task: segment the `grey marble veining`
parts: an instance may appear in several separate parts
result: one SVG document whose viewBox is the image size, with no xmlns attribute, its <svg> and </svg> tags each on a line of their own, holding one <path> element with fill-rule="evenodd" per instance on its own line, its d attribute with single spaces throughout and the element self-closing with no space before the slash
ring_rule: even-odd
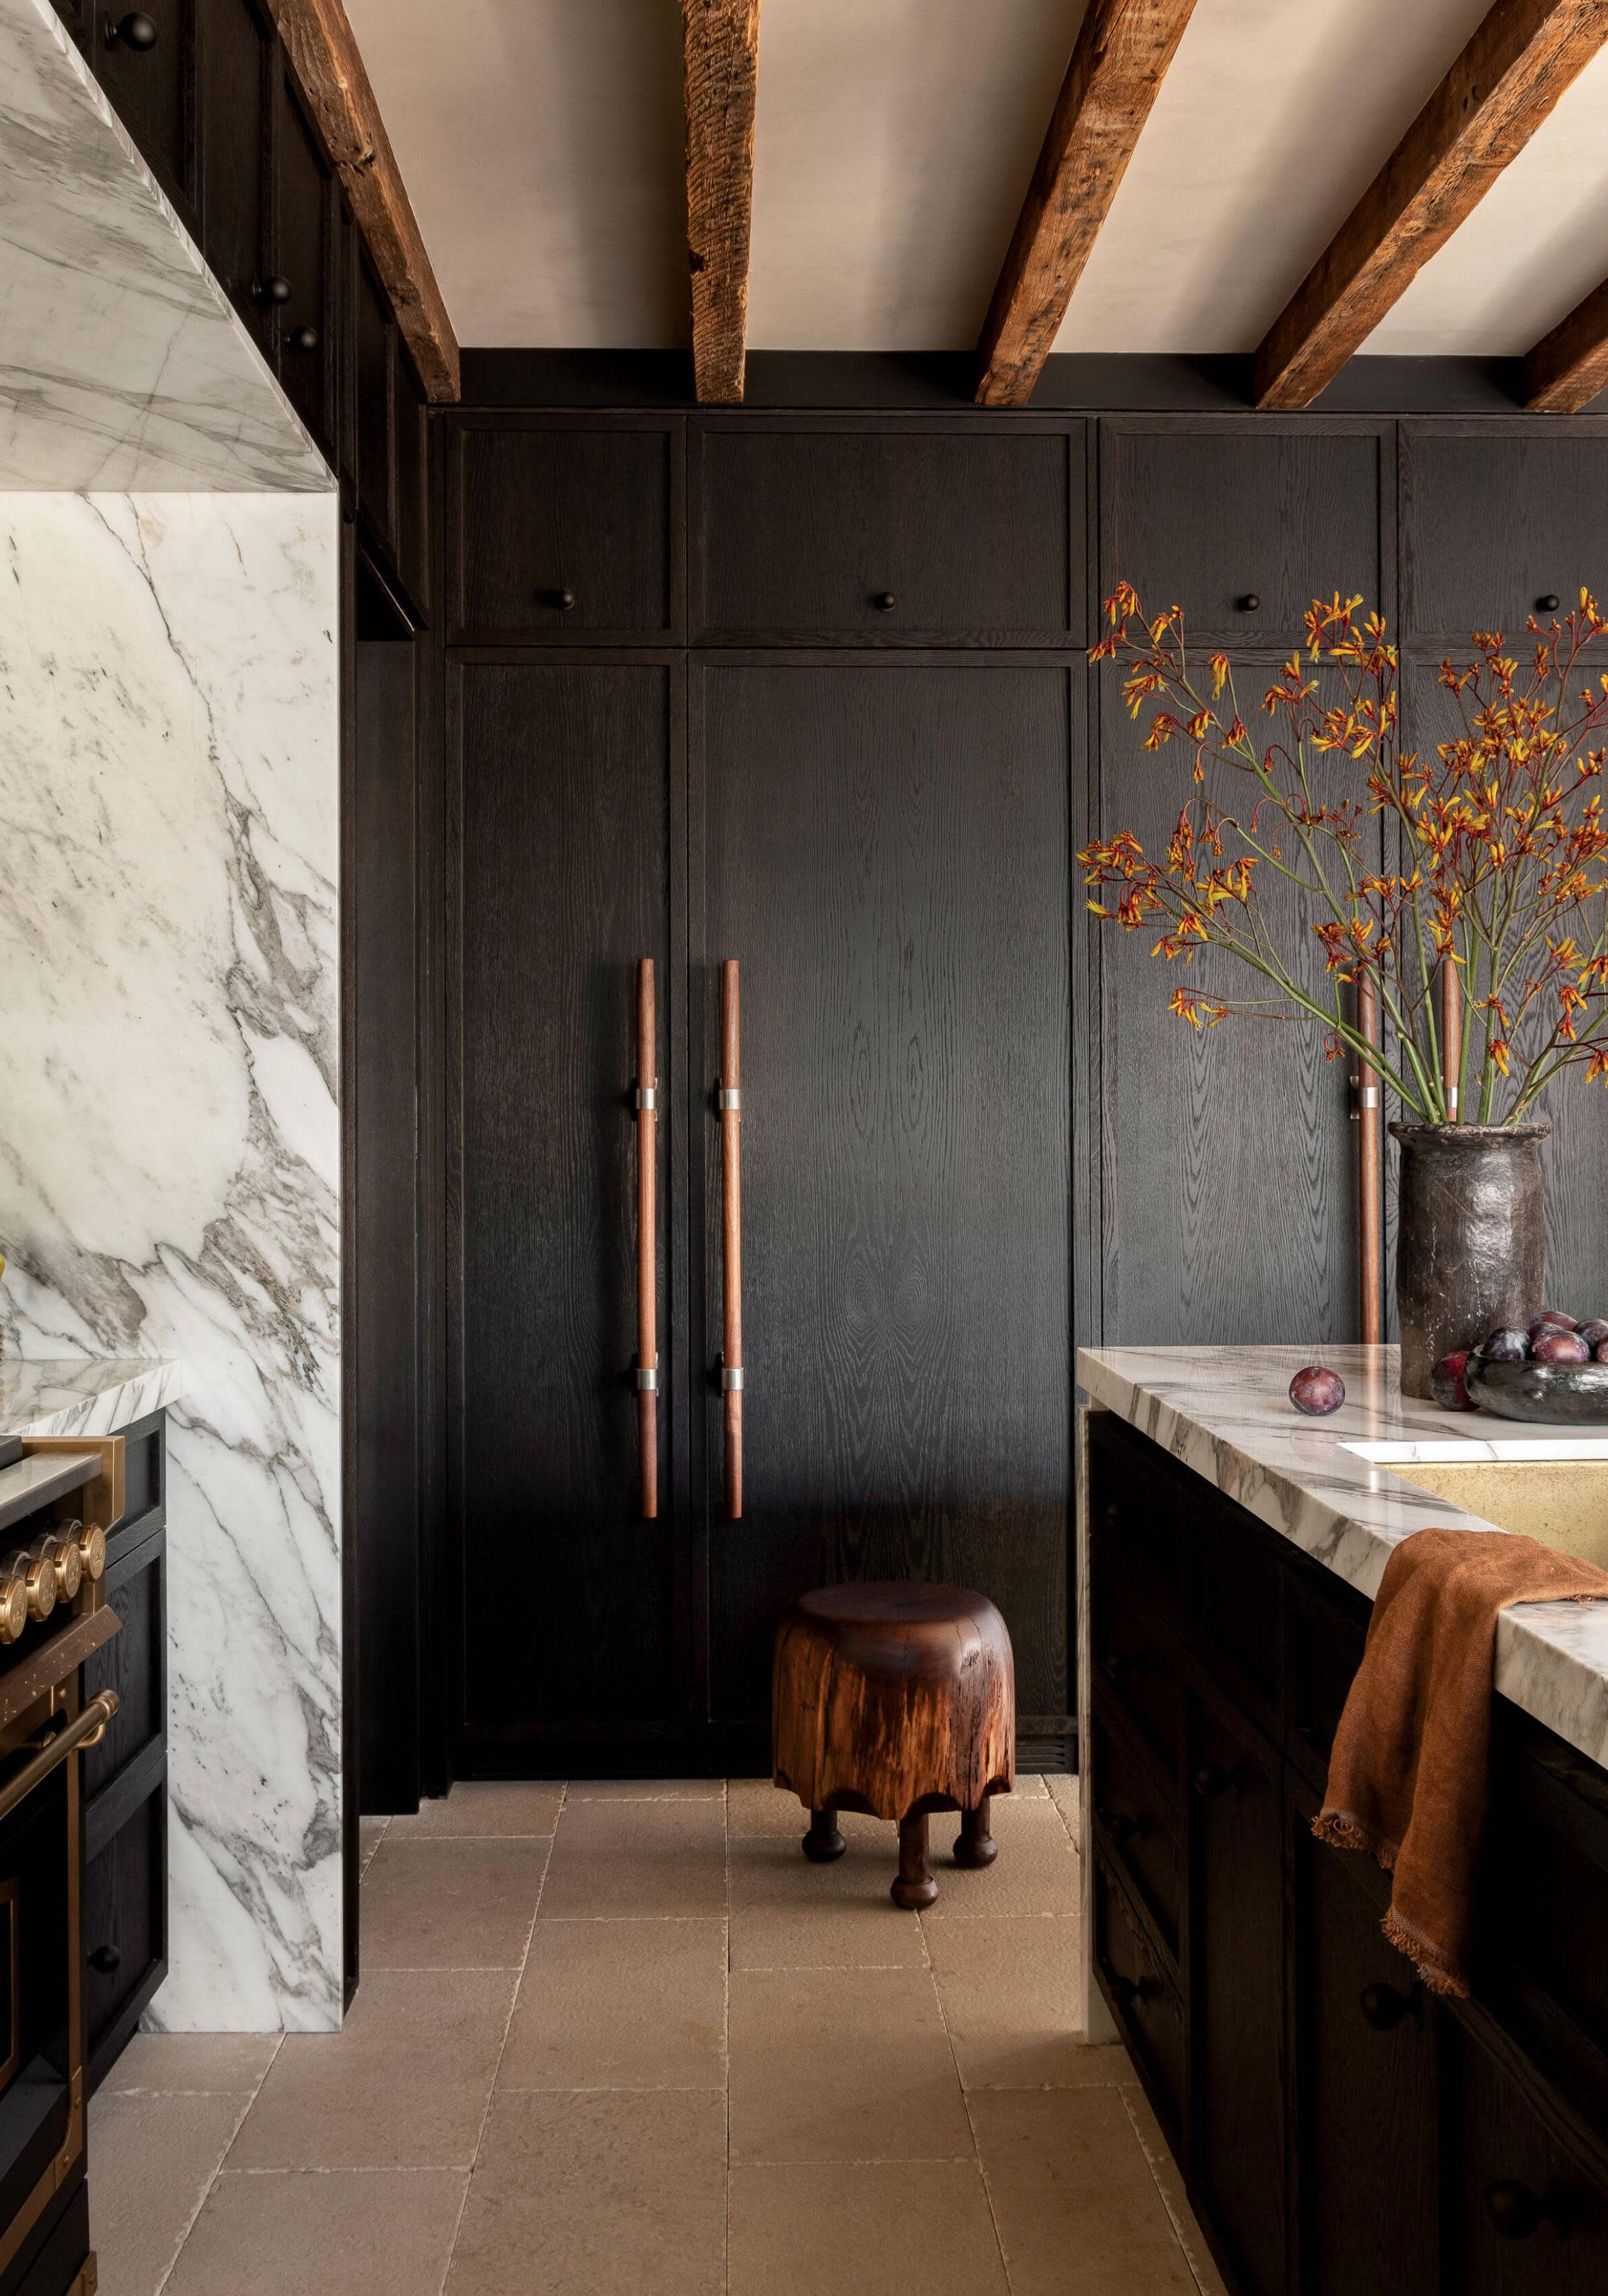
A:
<svg viewBox="0 0 1608 2296">
<path fill-rule="evenodd" d="M 1384 1464 L 1360 1456 L 1348 1445 L 1382 1442 L 1422 1446 L 1418 1456 L 1477 1462 L 1519 1456 L 1546 1431 L 1530 1425 L 1506 1435 L 1504 1423 L 1401 1398 L 1395 1348 L 1326 1347 L 1321 1358 L 1346 1382 L 1347 1401 L 1323 1422 L 1300 1418 L 1288 1400 L 1288 1381 L 1313 1353 L 1295 1347 L 1113 1349 L 1079 1351 L 1077 1378 L 1093 1403 L 1111 1409 L 1370 1599 L 1376 1593 L 1391 1548 L 1419 1529 L 1439 1526 L 1490 1531 L 1495 1526 L 1409 1483 Z M 1499 1620 L 1496 1668 L 1497 1690 L 1591 1759 L 1608 1766 L 1608 1603 L 1517 1605 Z M 1579 1430 L 1559 1428 L 1555 1438 L 1582 1450 Z"/>
<path fill-rule="evenodd" d="M 186 1367 L 178 1360 L 103 1359 L 8 1360 L 0 1363 L 0 1433 L 24 1437 L 107 1436 L 157 1410 L 176 1404 L 184 1391 Z"/>
<path fill-rule="evenodd" d="M 48 0 L 0 0 L 0 490 L 328 488 L 332 475 L 258 351 L 90 75 Z"/>
</svg>

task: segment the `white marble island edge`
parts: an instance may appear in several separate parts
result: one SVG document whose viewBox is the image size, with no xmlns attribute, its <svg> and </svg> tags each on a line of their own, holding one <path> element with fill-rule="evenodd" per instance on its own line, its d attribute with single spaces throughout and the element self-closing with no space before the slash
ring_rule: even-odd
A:
<svg viewBox="0 0 1608 2296">
<path fill-rule="evenodd" d="M 181 1399 L 186 1385 L 186 1365 L 176 1358 L 62 1358 L 47 1360 L 8 1359 L 0 1363 L 0 1435 L 55 1438 L 111 1435 Z"/>
</svg>

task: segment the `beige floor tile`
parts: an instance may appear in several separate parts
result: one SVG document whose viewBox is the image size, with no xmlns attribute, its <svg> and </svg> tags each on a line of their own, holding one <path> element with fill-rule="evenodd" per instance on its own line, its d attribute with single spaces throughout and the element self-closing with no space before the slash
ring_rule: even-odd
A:
<svg viewBox="0 0 1608 2296">
<path fill-rule="evenodd" d="M 239 2033 L 135 2034 L 107 2077 L 103 2094 L 131 2092 L 250 2095 L 258 2086 L 282 2042 L 280 2033 Z"/>
<path fill-rule="evenodd" d="M 688 1778 L 685 1779 L 600 1780 L 570 1782 L 567 1791 L 570 1800 L 629 1800 L 723 1801 L 726 1784 L 722 1779 Z"/>
<path fill-rule="evenodd" d="M 769 1779 L 729 1780 L 727 1786 L 727 1830 L 731 1839 L 771 1838 L 789 1839 L 797 1846 L 808 1827 L 809 1816 L 792 1792 L 776 1787 Z M 839 1828 L 847 1840 L 874 1840 L 889 1835 L 890 1824 L 856 1813 L 843 1812 L 838 1815 Z"/>
<path fill-rule="evenodd" d="M 677 1800 L 570 1801 L 560 1819 L 542 1911 L 553 1918 L 724 1916 L 726 1912 L 726 1845 L 724 1808 L 719 1802 Z"/>
<path fill-rule="evenodd" d="M 1006 2282 L 985 2191 L 974 2162 L 965 2161 L 744 2167 L 731 2175 L 728 2296 L 885 2296 L 888 2290 L 921 2291 L 921 2296 L 1007 2296 Z M 1130 2296 L 1149 2296 L 1136 2285 Z"/>
<path fill-rule="evenodd" d="M 103 2092 L 92 2101 L 89 2114 L 91 2238 L 98 2254 L 101 2296 L 156 2296 L 188 2228 L 212 2184 L 249 2100 L 250 2089 L 237 2094 L 118 2095 Z"/>
<path fill-rule="evenodd" d="M 185 2246 L 163 2296 L 438 2296 L 451 2250 L 466 2178 L 459 2170 L 226 2173 L 219 2177 Z M 103 2283 L 102 2296 L 119 2296 Z"/>
<path fill-rule="evenodd" d="M 364 1817 L 359 1819 L 359 1878 L 365 1872 L 390 1823 L 388 1817 Z"/>
<path fill-rule="evenodd" d="M 417 1813 L 393 1818 L 389 1824 L 396 1839 L 470 1837 L 550 1837 L 554 1833 L 565 1794 L 562 1784 L 496 1781 L 464 1781 L 454 1785 L 448 1797 L 423 1802 Z"/>
<path fill-rule="evenodd" d="M 958 1816 L 947 1813 L 933 1816 L 930 1829 L 933 1874 L 939 1884 L 939 1899 L 922 1915 L 924 1922 L 942 1917 L 1071 1915 L 1079 1910 L 1080 1892 L 1077 1857 L 1053 1800 L 1031 1799 L 1019 1802 L 1002 1797 L 992 1805 L 991 1829 L 999 1847 L 992 1866 L 970 1871 L 953 1865 L 953 1847 L 960 1827 Z"/>
<path fill-rule="evenodd" d="M 628 2092 L 499 2092 L 488 2120 L 481 2157 L 472 2178 L 447 2285 L 447 2296 L 718 2296 L 724 2289 L 726 2099 L 720 2091 L 660 2090 Z"/>
<path fill-rule="evenodd" d="M 726 2079 L 726 1929 L 720 1920 L 540 1921 L 537 1924 L 498 2079 L 499 2088 L 537 2089 L 716 2087 Z"/>
<path fill-rule="evenodd" d="M 879 1826 L 869 1836 L 845 1829 L 846 1855 L 830 1865 L 814 1865 L 801 1855 L 797 1830 L 792 1838 L 760 1837 L 735 1840 L 728 1847 L 732 1968 L 924 1966 L 926 1956 L 918 1918 L 893 1906 L 888 1889 L 897 1869 L 896 1835 L 891 1826 Z"/>
<path fill-rule="evenodd" d="M 1081 1924 L 1074 1916 L 1039 1920 L 1003 1918 L 931 1923 L 926 1938 L 945 2020 L 963 2081 L 969 2087 L 1024 2088 L 1117 2084 L 1129 2077 L 1128 2059 L 1120 2046 L 1086 2046 L 1077 2022 L 1077 1959 Z"/>
<path fill-rule="evenodd" d="M 1073 1842 L 1079 1843 L 1081 1809 L 1080 1798 L 1080 1780 L 1075 1775 L 1056 1775 L 1048 1780 L 1049 1792 L 1062 1815 Z"/>
<path fill-rule="evenodd" d="M 364 1979 L 339 2034 L 288 2035 L 229 2154 L 230 2169 L 391 2169 L 472 2166 L 513 2003 L 516 1977 L 512 1970 L 372 1971 Z"/>
<path fill-rule="evenodd" d="M 1202 2296 L 1228 2296 L 1225 2284 L 1187 2201 L 1180 2173 L 1150 2105 L 1136 2081 L 1124 2084 L 1123 2094 L 1141 2144 Z"/>
<path fill-rule="evenodd" d="M 931 1977 L 923 1969 L 733 1972 L 728 2005 L 732 2161 L 812 2161 L 972 2158 L 973 2148 L 964 2103 Z"/>
<path fill-rule="evenodd" d="M 1044 1799 L 1049 1792 L 1049 1784 L 1044 1773 L 1019 1773 L 1010 1797 L 1014 1800 Z"/>
<path fill-rule="evenodd" d="M 1094 2087 L 1043 2091 L 978 2091 L 969 2099 L 978 2143 L 1014 2296 L 1196 2296 L 1196 2284 L 1119 2088 Z"/>
<path fill-rule="evenodd" d="M 546 1839 L 499 1841 L 479 1839 L 397 1839 L 388 1834 L 361 1883 L 361 1968 L 368 1973 L 385 1968 L 516 1967 L 521 1964 L 552 1846 Z"/>
</svg>

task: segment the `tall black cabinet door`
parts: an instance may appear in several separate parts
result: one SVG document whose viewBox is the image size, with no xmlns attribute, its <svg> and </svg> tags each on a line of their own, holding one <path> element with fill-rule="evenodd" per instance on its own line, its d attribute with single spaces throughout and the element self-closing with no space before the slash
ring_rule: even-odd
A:
<svg viewBox="0 0 1608 2296">
<path fill-rule="evenodd" d="M 660 1109 L 671 1106 L 673 1018 L 669 859 L 684 716 L 678 673 L 667 663 L 593 659 L 457 660 L 449 666 L 448 936 L 449 1500 L 458 1587 L 456 1770 L 533 1774 L 590 1744 L 605 1769 L 610 1742 L 632 1743 L 636 1767 L 652 1759 L 638 1742 L 675 1720 L 682 1693 L 669 1435 L 671 1384 L 667 1246 L 672 1119 L 660 1121 L 660 1515 L 641 1518 L 636 1383 L 636 964 L 647 955 L 657 964 Z"/>
<path fill-rule="evenodd" d="M 720 1349 L 720 1171 L 710 1095 L 717 1080 L 718 963 L 741 964 L 745 1496 L 741 1521 L 725 1518 L 720 1397 L 711 1392 L 701 1421 L 710 1546 L 710 1704 L 718 1722 L 751 1723 L 767 1713 L 771 1638 L 789 1599 L 825 1580 L 914 1578 L 961 1583 L 997 1601 L 1013 1636 L 1023 1735 L 1062 1730 L 1068 1704 L 1066 1595 L 1069 1500 L 1069 779 L 1082 673 L 1065 665 L 878 660 L 706 662 L 693 685 L 693 856 L 702 838 L 702 901 L 693 892 L 691 1076 L 705 1153 L 690 1158 L 702 1200 L 705 1370 Z"/>
</svg>

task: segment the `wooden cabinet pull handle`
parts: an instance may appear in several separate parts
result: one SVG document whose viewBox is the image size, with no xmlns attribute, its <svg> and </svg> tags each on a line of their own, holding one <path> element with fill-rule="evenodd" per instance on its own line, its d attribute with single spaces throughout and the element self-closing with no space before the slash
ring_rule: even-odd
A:
<svg viewBox="0 0 1608 2296">
<path fill-rule="evenodd" d="M 656 1327 L 656 1134 L 657 1093 L 655 987 L 653 960 L 645 957 L 638 962 L 636 988 L 636 1087 L 635 1095 L 637 1158 L 637 1371 L 642 1513 L 644 1519 L 654 1520 L 658 1513 L 658 1357 Z"/>
<path fill-rule="evenodd" d="M 740 1119 L 741 1111 L 739 963 L 727 959 L 721 967 L 721 1069 L 718 1101 L 721 1134 L 723 1186 L 723 1339 L 721 1379 L 724 1414 L 725 1489 L 728 1519 L 740 1520 L 742 1513 L 742 1339 Z"/>
</svg>

